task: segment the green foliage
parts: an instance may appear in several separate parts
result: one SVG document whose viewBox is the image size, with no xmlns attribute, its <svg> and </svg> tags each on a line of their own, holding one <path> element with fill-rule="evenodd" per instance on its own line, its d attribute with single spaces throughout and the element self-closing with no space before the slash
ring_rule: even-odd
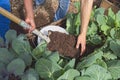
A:
<svg viewBox="0 0 120 80">
<path fill-rule="evenodd" d="M 120 44 L 116 43 L 116 41 L 111 41 L 110 44 L 110 48 L 116 56 L 120 57 L 120 53 L 119 55 L 120 51 Z"/>
<path fill-rule="evenodd" d="M 65 73 L 56 80 L 75 80 L 73 79 L 81 74 L 76 70 L 74 69 L 69 69 L 69 70 L 65 72 Z"/>
<path fill-rule="evenodd" d="M 120 60 L 113 60 L 111 61 L 110 61 L 106 64 L 108 64 L 108 70 L 109 70 L 111 74 L 113 79 L 117 79 L 120 78 Z"/>
<path fill-rule="evenodd" d="M 12 72 L 16 75 L 22 75 L 24 72 L 26 66 L 25 65 L 24 61 L 23 60 L 18 58 L 19 59 L 16 59 L 9 63 L 7 67 L 8 72 Z"/>
<path fill-rule="evenodd" d="M 80 31 L 80 23 L 81 25 L 80 16 L 80 4 L 81 3 L 77 2 L 75 4 L 76 9 L 77 7 L 78 13 L 74 14 L 75 13 L 71 13 L 67 14 L 66 27 L 67 25 L 66 29 L 70 34 L 79 35 Z"/>
<path fill-rule="evenodd" d="M 104 35 L 109 35 L 108 32 L 110 28 L 108 25 L 104 24 L 103 23 L 101 27 L 100 25 L 100 28 Z"/>
<path fill-rule="evenodd" d="M 96 47 L 94 49 L 92 48 L 94 52 L 87 52 L 88 54 L 79 60 L 67 58 L 63 56 L 59 55 L 59 52 L 52 52 L 46 49 L 48 43 L 44 42 L 43 42 L 37 46 L 35 47 L 37 48 L 32 49 L 27 38 L 24 34 L 17 35 L 17 32 L 13 30 L 8 31 L 5 36 L 6 38 L 6 42 L 4 42 L 4 40 L 0 38 L 0 47 L 1 45 L 0 52 L 0 80 L 4 80 L 8 79 L 9 74 L 13 73 L 21 78 L 21 80 L 72 80 L 117 80 L 120 76 L 120 60 L 119 62 L 120 54 L 120 26 L 120 10 L 118 13 L 114 13 L 111 8 L 108 11 L 108 15 L 104 15 L 104 11 L 106 11 L 102 8 L 98 8 L 94 7 L 89 24 L 88 30 L 87 33 L 87 44 L 91 45 L 90 46 L 90 50 L 92 46 Z M 80 27 L 81 23 L 80 18 L 80 12 L 76 13 L 77 14 L 71 13 L 67 15 L 66 30 L 71 34 L 75 35 L 79 35 Z M 76 6 L 79 10 L 80 11 L 80 7 L 79 3 L 75 3 Z"/>
<path fill-rule="evenodd" d="M 4 46 L 0 47 L 0 79 L 3 80 L 8 80 L 8 78 L 10 74 L 15 74 L 13 75 L 18 76 L 22 78 L 23 76 L 23 74 L 25 78 L 26 77 L 29 75 L 25 75 L 27 73 L 25 73 L 25 69 L 26 69 L 26 70 L 30 68 L 27 68 L 26 67 L 31 65 L 32 61 L 31 50 L 31 46 L 30 46 L 26 36 L 22 34 L 21 34 L 17 36 L 17 35 L 16 31 L 12 30 L 10 30 L 6 33 L 5 38 L 6 36 L 6 42 L 4 42 L 1 38 L 0 43 L 1 44 L 6 46 Z M 32 72 L 28 72 L 30 73 L 29 78 L 29 79 L 28 78 L 24 80 L 29 80 L 30 80 L 30 77 L 33 80 L 34 80 L 32 77 L 34 77 L 30 74 L 32 74 Z M 38 79 L 35 79 L 36 80 L 39 80 L 39 76 Z M 25 79 L 23 77 L 23 80 Z M 3 47 L 5 48 L 2 48 Z M 37 75 L 37 72 L 36 73 Z"/>
<path fill-rule="evenodd" d="M 4 63 L 5 64 L 11 63 L 9 62 L 14 59 L 14 56 L 12 55 L 11 54 L 6 48 L 0 48 L 0 62 Z"/>
<path fill-rule="evenodd" d="M 75 80 L 93 80 L 88 76 L 78 76 L 80 77 L 76 77 Z"/>
<path fill-rule="evenodd" d="M 88 67 L 84 73 L 83 75 L 86 76 L 90 76 L 91 80 L 107 80 L 112 78 L 110 72 L 106 71 L 108 70 L 98 65 L 93 65 L 89 67 Z"/>
<path fill-rule="evenodd" d="M 113 53 L 109 51 L 109 52 L 104 53 L 103 57 L 107 60 L 112 60 L 117 59 L 117 56 L 113 54 Z"/>
<path fill-rule="evenodd" d="M 101 14 L 97 15 L 97 16 L 96 20 L 99 26 L 101 25 L 105 25 L 106 23 L 106 21 L 104 15 L 99 15 Z"/>
<path fill-rule="evenodd" d="M 108 20 L 107 18 L 107 23 L 109 26 L 114 27 L 115 25 L 114 26 L 115 18 L 115 14 L 110 7 L 108 10 L 108 18 L 107 16 Z"/>
<path fill-rule="evenodd" d="M 12 45 L 12 47 L 14 50 L 18 55 L 23 54 L 27 54 L 31 53 L 30 46 L 29 42 L 28 41 L 26 36 L 22 34 L 20 34 L 17 38 L 13 40 Z"/>
<path fill-rule="evenodd" d="M 33 48 L 32 55 L 33 55 L 35 59 L 39 59 L 45 51 L 46 49 L 47 44 L 46 43 L 45 41 L 42 41 L 40 45 L 39 43 L 38 45 L 34 50 Z"/>
<path fill-rule="evenodd" d="M 80 13 L 73 14 L 71 13 L 67 15 L 66 27 L 67 25 L 66 30 L 71 34 L 73 34 L 78 35 L 80 32 L 79 28 L 80 26 Z"/>
<path fill-rule="evenodd" d="M 61 70 L 62 68 L 56 63 L 52 63 L 52 61 L 42 58 L 38 60 L 35 65 L 35 68 L 38 73 L 41 77 L 42 78 L 46 79 L 46 80 L 50 79 L 55 80 L 54 76 L 55 74 L 55 72 L 57 72 Z"/>
<path fill-rule="evenodd" d="M 102 67 L 106 69 L 107 69 L 107 65 L 104 60 L 100 59 L 97 59 L 96 61 L 96 65 L 97 64 Z"/>
<path fill-rule="evenodd" d="M 22 80 L 39 80 L 39 76 L 35 70 L 31 68 L 29 69 L 28 69 L 22 77 Z"/>
<path fill-rule="evenodd" d="M 75 65 L 75 59 L 70 60 L 65 66 L 64 69 L 66 70 L 73 69 Z"/>
<path fill-rule="evenodd" d="M 14 40 L 17 36 L 17 32 L 14 30 L 10 30 L 6 32 L 8 33 L 5 34 L 5 39 L 6 37 L 7 42 L 12 42 L 12 40 Z"/>
<path fill-rule="evenodd" d="M 52 52 L 47 58 L 53 62 L 57 63 L 59 61 L 60 57 L 58 52 Z"/>
<path fill-rule="evenodd" d="M 95 51 L 95 52 L 86 57 L 80 62 L 77 64 L 77 69 L 80 70 L 90 66 L 94 64 L 94 62 L 95 64 L 97 59 L 101 59 L 103 55 L 103 52 L 99 51 Z"/>
</svg>

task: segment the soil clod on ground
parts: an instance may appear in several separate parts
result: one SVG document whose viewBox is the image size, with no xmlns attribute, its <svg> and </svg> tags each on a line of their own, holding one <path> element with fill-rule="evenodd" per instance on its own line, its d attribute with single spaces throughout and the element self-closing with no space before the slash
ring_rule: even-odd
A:
<svg viewBox="0 0 120 80">
<path fill-rule="evenodd" d="M 51 41 L 50 42 L 49 44 L 48 42 L 47 48 L 51 51 L 57 51 L 62 55 L 66 57 L 78 57 L 80 53 L 80 49 L 76 49 L 75 45 L 76 47 L 77 37 L 76 36 L 70 35 L 67 34 L 54 31 L 54 32 L 51 31 L 50 37 L 49 35 Z"/>
</svg>

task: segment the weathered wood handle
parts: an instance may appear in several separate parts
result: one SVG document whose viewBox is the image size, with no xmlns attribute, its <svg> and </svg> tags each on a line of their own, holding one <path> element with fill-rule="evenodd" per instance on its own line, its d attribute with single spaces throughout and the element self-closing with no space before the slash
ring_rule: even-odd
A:
<svg viewBox="0 0 120 80">
<path fill-rule="evenodd" d="M 18 24 L 24 28 L 30 28 L 31 26 L 24 21 L 14 15 L 1 7 L 0 8 L 0 14 L 1 14 L 9 19 L 14 22 Z M 48 44 L 50 41 L 49 37 L 47 37 L 47 36 L 43 34 L 39 31 L 36 29 L 32 31 L 32 33 L 40 37 L 46 41 Z"/>
<path fill-rule="evenodd" d="M 1 7 L 0 8 L 0 14 L 1 14 L 6 17 L 8 18 L 12 21 L 18 24 L 20 24 L 21 20 L 21 19 L 18 18 L 12 14 Z"/>
</svg>

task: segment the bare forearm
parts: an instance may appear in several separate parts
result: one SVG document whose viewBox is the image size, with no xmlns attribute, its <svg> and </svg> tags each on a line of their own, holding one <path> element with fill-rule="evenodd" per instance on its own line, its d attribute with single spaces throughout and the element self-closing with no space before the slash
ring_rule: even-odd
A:
<svg viewBox="0 0 120 80">
<path fill-rule="evenodd" d="M 93 0 L 80 0 L 81 2 L 81 29 L 80 33 L 84 35 L 86 35 L 87 31 L 87 29 L 89 21 L 92 8 L 93 2 Z"/>
<path fill-rule="evenodd" d="M 26 13 L 26 17 L 33 18 L 34 18 L 33 12 L 33 8 L 32 4 L 33 6 L 32 0 L 24 0 L 24 4 Z"/>
<path fill-rule="evenodd" d="M 26 13 L 26 17 L 25 21 L 31 26 L 28 30 L 28 32 L 31 32 L 36 28 L 34 18 L 33 9 L 33 5 L 32 0 L 24 0 L 25 11 Z"/>
</svg>

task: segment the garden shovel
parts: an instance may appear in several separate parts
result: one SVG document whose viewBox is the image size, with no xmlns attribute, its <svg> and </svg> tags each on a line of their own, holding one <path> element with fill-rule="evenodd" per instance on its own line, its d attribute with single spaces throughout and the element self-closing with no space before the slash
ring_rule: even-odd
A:
<svg viewBox="0 0 120 80">
<path fill-rule="evenodd" d="M 12 21 L 20 25 L 21 26 L 26 29 L 29 29 L 31 26 L 24 21 L 17 17 L 12 14 L 6 10 L 1 7 L 0 8 L 0 14 L 1 14 L 6 17 L 10 19 Z M 50 38 L 46 35 L 42 34 L 41 32 L 36 29 L 35 29 L 31 32 L 34 34 L 40 37 L 48 43 L 50 42 Z"/>
</svg>

